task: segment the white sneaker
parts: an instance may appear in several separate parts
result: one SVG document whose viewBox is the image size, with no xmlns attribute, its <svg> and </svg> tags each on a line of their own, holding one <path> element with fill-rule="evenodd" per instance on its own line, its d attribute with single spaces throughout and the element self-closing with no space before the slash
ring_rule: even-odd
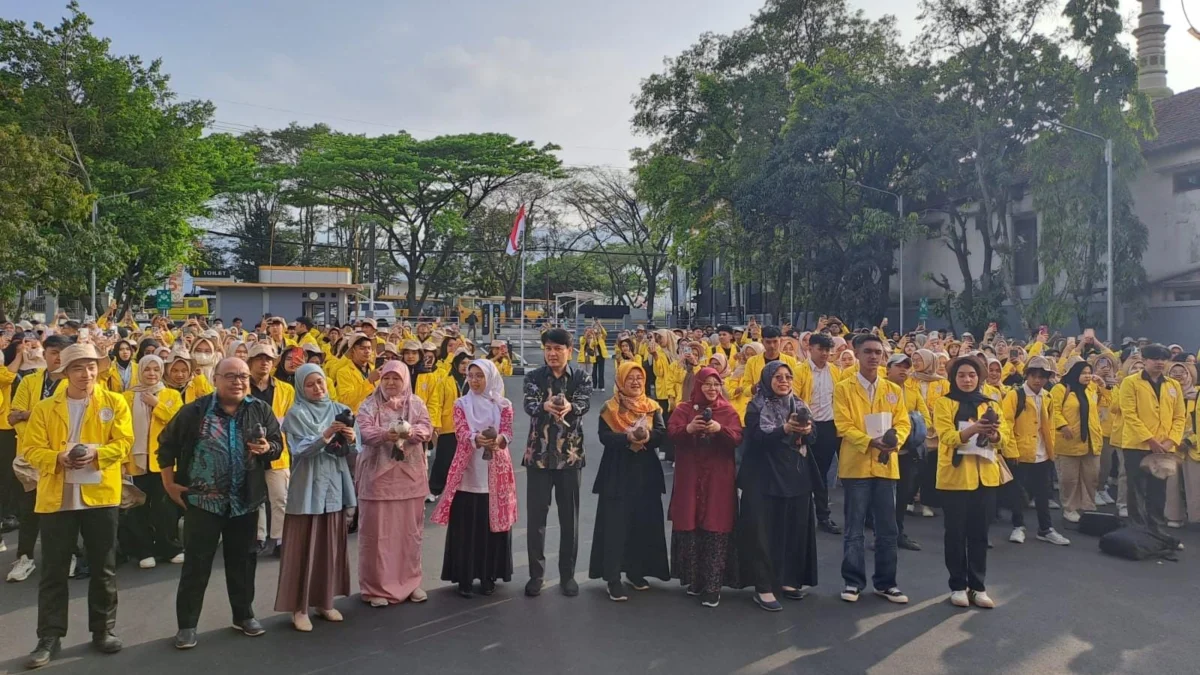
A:
<svg viewBox="0 0 1200 675">
<path fill-rule="evenodd" d="M 972 602 L 978 607 L 988 609 L 993 609 L 995 605 L 994 601 L 988 596 L 986 592 L 971 592 L 969 595 Z"/>
<path fill-rule="evenodd" d="M 431 493 L 429 494 L 428 494 L 425 501 L 428 503 L 435 503 L 437 500 L 437 496 Z"/>
<path fill-rule="evenodd" d="M 1061 546 L 1065 546 L 1070 544 L 1070 540 L 1058 533 L 1052 528 L 1044 534 L 1040 533 L 1036 535 L 1036 539 Z"/>
<path fill-rule="evenodd" d="M 182 564 L 185 560 L 185 553 L 181 552 L 172 558 L 168 561 L 172 564 Z"/>
<path fill-rule="evenodd" d="M 935 516 L 934 512 L 929 506 L 921 505 L 921 516 L 927 518 L 931 518 Z"/>
<path fill-rule="evenodd" d="M 967 591 L 963 590 L 964 591 L 953 591 L 950 596 L 950 601 L 953 606 L 965 608 L 969 607 L 970 603 Z"/>
<path fill-rule="evenodd" d="M 1048 503 L 1050 509 L 1055 510 L 1061 509 L 1060 505 L 1056 500 L 1050 499 Z"/>
<path fill-rule="evenodd" d="M 1100 506 L 1113 504 L 1114 500 L 1109 496 L 1106 490 L 1098 490 L 1095 495 L 1094 502 Z"/>
<path fill-rule="evenodd" d="M 157 563 L 155 557 L 149 557 L 139 561 L 139 567 L 142 569 L 151 569 L 155 568 Z"/>
<path fill-rule="evenodd" d="M 915 514 L 915 508 L 916 508 L 914 504 L 909 504 L 906 508 L 907 513 L 911 514 Z"/>
<path fill-rule="evenodd" d="M 70 578 L 74 578 L 76 569 L 77 560 L 75 555 L 72 555 L 70 561 L 68 577 Z"/>
<path fill-rule="evenodd" d="M 1071 523 L 1077 523 L 1081 521 L 1081 516 L 1079 512 L 1075 511 L 1068 510 L 1063 513 L 1064 520 Z"/>
<path fill-rule="evenodd" d="M 1128 507 L 1125 505 L 1118 505 L 1118 514 L 1120 518 L 1125 518 L 1129 517 Z"/>
<path fill-rule="evenodd" d="M 30 557 L 22 555 L 19 559 L 14 562 L 6 578 L 6 582 L 18 582 L 25 581 L 36 569 L 34 562 Z"/>
<path fill-rule="evenodd" d="M 1167 527 L 1175 529 L 1179 529 L 1184 527 L 1184 523 L 1181 521 L 1167 520 Z"/>
<path fill-rule="evenodd" d="M 0 539 L 0 552 L 4 552 L 7 551 L 7 545 L 4 543 L 2 539 Z"/>
<path fill-rule="evenodd" d="M 1009 541 L 1013 543 L 1022 544 L 1026 542 L 1026 534 L 1025 527 L 1015 527 L 1009 537 Z"/>
</svg>

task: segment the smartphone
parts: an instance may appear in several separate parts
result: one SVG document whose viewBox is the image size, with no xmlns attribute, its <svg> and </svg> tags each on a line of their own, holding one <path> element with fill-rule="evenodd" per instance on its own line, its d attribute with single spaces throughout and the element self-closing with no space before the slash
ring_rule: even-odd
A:
<svg viewBox="0 0 1200 675">
<path fill-rule="evenodd" d="M 83 327 L 78 330 L 80 340 L 87 340 L 89 336 L 90 332 L 89 328 Z"/>
<path fill-rule="evenodd" d="M 1083 336 L 1084 340 L 1089 341 L 1095 341 L 1095 333 L 1094 329 L 1088 328 L 1083 332 Z"/>
<path fill-rule="evenodd" d="M 1049 333 L 1048 328 L 1048 326 L 1043 324 L 1039 326 L 1039 328 L 1038 332 L 1042 334 L 1047 334 Z"/>
</svg>

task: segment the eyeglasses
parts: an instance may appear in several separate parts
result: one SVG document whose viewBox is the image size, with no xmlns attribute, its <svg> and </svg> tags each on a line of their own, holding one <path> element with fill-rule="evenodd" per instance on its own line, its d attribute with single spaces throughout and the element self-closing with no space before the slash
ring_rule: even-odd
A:
<svg viewBox="0 0 1200 675">
<path fill-rule="evenodd" d="M 245 373 L 226 373 L 224 374 L 217 374 L 216 377 L 223 378 L 226 382 L 233 383 L 235 382 L 246 383 L 250 382 L 250 375 Z"/>
</svg>

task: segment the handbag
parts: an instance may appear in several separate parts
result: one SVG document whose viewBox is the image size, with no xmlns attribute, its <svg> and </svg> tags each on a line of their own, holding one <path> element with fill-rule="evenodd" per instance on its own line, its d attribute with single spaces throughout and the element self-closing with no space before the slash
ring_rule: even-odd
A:
<svg viewBox="0 0 1200 675">
<path fill-rule="evenodd" d="M 997 462 L 1000 474 L 1000 485 L 1004 485 L 1012 481 L 1014 477 L 1003 456 L 997 455 Z"/>
</svg>

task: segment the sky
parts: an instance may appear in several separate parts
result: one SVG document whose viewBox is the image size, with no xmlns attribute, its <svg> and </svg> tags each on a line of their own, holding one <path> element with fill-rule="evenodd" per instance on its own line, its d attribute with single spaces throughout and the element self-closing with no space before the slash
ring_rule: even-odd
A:
<svg viewBox="0 0 1200 675">
<path fill-rule="evenodd" d="M 629 150 L 650 141 L 631 132 L 632 102 L 642 78 L 661 70 L 664 57 L 677 55 L 704 32 L 727 33 L 747 25 L 764 0 L 443 0 L 439 3 L 398 0 L 81 0 L 82 9 L 95 20 L 94 33 L 111 38 L 113 52 L 161 58 L 180 97 L 210 99 L 217 107 L 215 130 L 236 132 L 256 126 L 267 128 L 322 122 L 344 132 L 378 134 L 404 129 L 418 136 L 495 130 L 540 143 L 562 145 L 561 158 L 569 165 L 629 166 Z M 1188 36 L 1179 0 L 1164 0 L 1168 32 L 1168 84 L 1177 92 L 1200 86 L 1200 41 Z M 872 18 L 895 13 L 905 42 L 918 35 L 918 0 L 849 0 Z M 67 0 L 0 0 L 0 17 L 58 23 Z M 1121 0 L 1130 28 L 1139 6 L 1134 0 Z M 1193 22 L 1200 28 L 1200 0 L 1187 0 Z"/>
</svg>

